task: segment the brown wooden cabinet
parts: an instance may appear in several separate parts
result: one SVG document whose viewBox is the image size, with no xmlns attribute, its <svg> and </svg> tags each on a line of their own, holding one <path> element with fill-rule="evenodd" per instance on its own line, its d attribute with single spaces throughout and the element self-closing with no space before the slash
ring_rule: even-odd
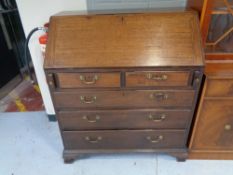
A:
<svg viewBox="0 0 233 175">
<path fill-rule="evenodd" d="M 233 116 L 233 8 L 233 0 L 206 0 L 204 1 L 189 1 L 189 7 L 196 7 L 200 12 L 202 36 L 204 41 L 206 62 L 205 73 L 206 78 L 204 84 L 204 86 L 200 101 L 189 147 L 190 151 L 189 157 L 192 159 L 233 159 Z M 198 8 L 203 4 L 202 8 Z"/>
<path fill-rule="evenodd" d="M 190 145 L 190 152 L 189 157 L 193 159 L 233 159 L 233 107 L 233 63 L 213 63 L 211 62 L 206 64 L 206 72 L 205 70 L 206 78 L 205 83 L 199 107 Z M 231 67 L 231 69 L 227 68 Z"/>
<path fill-rule="evenodd" d="M 192 12 L 178 12 L 174 13 L 157 13 L 102 15 L 79 15 L 55 16 L 51 17 L 49 31 L 49 38 L 46 52 L 45 69 L 54 103 L 64 145 L 64 151 L 63 156 L 66 163 L 82 155 L 94 153 L 139 152 L 163 152 L 176 156 L 178 160 L 184 160 L 187 156 L 187 143 L 191 123 L 196 105 L 199 89 L 203 74 L 203 55 L 197 15 Z"/>
</svg>

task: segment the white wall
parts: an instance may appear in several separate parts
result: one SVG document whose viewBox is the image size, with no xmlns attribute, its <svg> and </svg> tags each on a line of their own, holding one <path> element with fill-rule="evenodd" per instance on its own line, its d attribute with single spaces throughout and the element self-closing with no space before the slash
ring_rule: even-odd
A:
<svg viewBox="0 0 233 175">
<path fill-rule="evenodd" d="M 87 0 L 87 9 L 90 10 L 100 10 L 123 9 L 143 9 L 148 10 L 146 9 L 169 8 L 184 8 L 186 5 L 186 1 L 188 0 Z"/>
<path fill-rule="evenodd" d="M 16 0 L 21 18 L 26 37 L 32 29 L 39 26 L 43 26 L 43 24 L 49 21 L 49 17 L 52 15 L 62 11 L 68 11 L 73 10 L 86 11 L 86 0 Z M 41 92 L 47 114 L 51 115 L 55 114 L 54 109 L 48 87 L 43 69 L 43 59 L 42 55 L 40 51 L 40 47 L 38 42 L 38 38 L 41 33 L 39 32 L 32 36 L 30 41 L 29 46 L 34 67 L 38 82 Z"/>
<path fill-rule="evenodd" d="M 43 24 L 49 21 L 50 16 L 57 13 L 61 11 L 71 11 L 69 10 L 81 11 L 92 10 L 99 9 L 97 10 L 104 9 L 113 9 L 117 8 L 121 9 L 130 8 L 128 9 L 135 8 L 142 8 L 144 9 L 166 7 L 184 7 L 187 0 L 126 0 L 128 1 L 120 0 L 16 0 L 18 5 L 19 11 L 24 29 L 26 37 L 30 31 L 34 28 L 39 26 L 43 26 Z M 29 46 L 32 58 L 35 71 L 42 95 L 42 96 L 47 114 L 55 114 L 48 87 L 43 69 L 43 59 L 40 51 L 40 47 L 38 43 L 38 38 L 41 33 L 37 33 L 31 40 Z"/>
<path fill-rule="evenodd" d="M 77 10 L 85 11 L 86 9 L 86 0 L 16 0 L 24 29 L 26 36 L 27 36 L 30 31 L 35 27 L 39 26 L 43 26 L 44 23 L 49 21 L 49 17 L 52 15 L 62 11 Z"/>
</svg>

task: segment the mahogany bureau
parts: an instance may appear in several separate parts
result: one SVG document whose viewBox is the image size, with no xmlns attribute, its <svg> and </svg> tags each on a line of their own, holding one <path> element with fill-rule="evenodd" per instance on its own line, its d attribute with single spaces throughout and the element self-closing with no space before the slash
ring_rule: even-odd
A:
<svg viewBox="0 0 233 175">
<path fill-rule="evenodd" d="M 166 12 L 162 13 L 86 15 L 58 15 L 50 17 L 49 36 L 44 67 L 56 111 L 64 146 L 63 155 L 65 162 L 71 162 L 80 156 L 95 153 L 142 152 L 164 152 L 174 156 L 181 161 L 187 158 L 187 143 L 196 105 L 203 73 L 203 54 L 197 16 L 194 12 Z"/>
</svg>

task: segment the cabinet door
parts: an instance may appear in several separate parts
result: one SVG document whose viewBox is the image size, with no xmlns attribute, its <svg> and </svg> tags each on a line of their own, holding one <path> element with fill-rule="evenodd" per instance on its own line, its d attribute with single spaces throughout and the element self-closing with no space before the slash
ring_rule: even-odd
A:
<svg viewBox="0 0 233 175">
<path fill-rule="evenodd" d="M 206 99 L 203 104 L 200 114 L 200 115 L 196 132 L 192 147 L 199 150 L 221 150 L 223 151 L 228 150 L 232 150 L 233 148 L 233 100 L 221 99 Z"/>
<path fill-rule="evenodd" d="M 232 59 L 233 57 L 233 37 L 232 33 L 233 29 L 233 14 L 232 10 L 233 2 L 232 0 L 205 0 L 205 3 L 203 13 L 201 19 L 201 25 L 203 37 L 205 43 L 205 47 L 206 59 L 210 59 L 210 60 L 218 58 L 219 59 Z"/>
</svg>

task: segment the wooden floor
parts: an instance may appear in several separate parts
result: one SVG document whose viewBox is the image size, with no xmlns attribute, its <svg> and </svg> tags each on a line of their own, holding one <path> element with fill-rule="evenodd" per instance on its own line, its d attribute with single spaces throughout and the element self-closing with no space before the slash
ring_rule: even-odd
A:
<svg viewBox="0 0 233 175">
<path fill-rule="evenodd" d="M 40 111 L 44 110 L 44 107 L 39 87 L 37 84 L 33 84 L 26 78 L 13 90 L 6 96 L 1 99 L 0 100 L 0 112 L 16 112 L 35 111 Z"/>
</svg>

